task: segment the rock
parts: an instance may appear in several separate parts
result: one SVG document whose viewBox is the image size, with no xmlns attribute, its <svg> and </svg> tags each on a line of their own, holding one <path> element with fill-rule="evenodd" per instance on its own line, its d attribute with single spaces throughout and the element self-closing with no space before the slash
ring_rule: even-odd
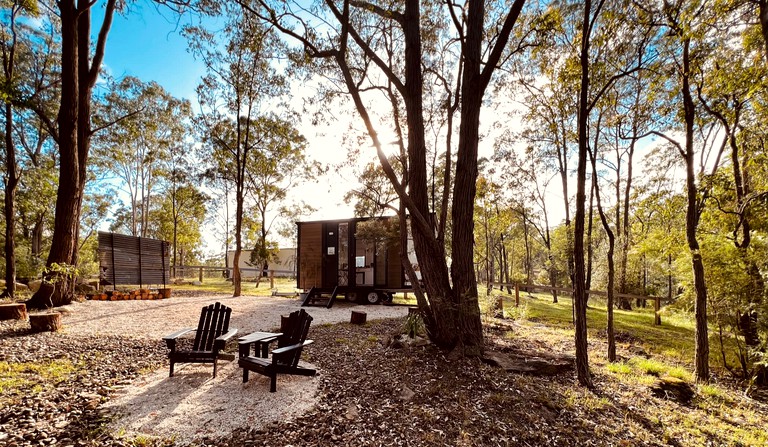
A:
<svg viewBox="0 0 768 447">
<path fill-rule="evenodd" d="M 651 386 L 652 394 L 657 397 L 672 400 L 682 404 L 689 404 L 695 395 L 695 391 L 691 385 L 684 381 L 678 378 L 667 376 L 660 378 Z"/>
<path fill-rule="evenodd" d="M 418 336 L 411 338 L 404 334 L 393 337 L 389 342 L 387 346 L 392 349 L 399 349 L 417 347 L 427 346 L 431 343 L 428 339 Z"/>
<path fill-rule="evenodd" d="M 347 412 L 346 410 L 345 416 L 348 420 L 352 421 L 358 419 L 359 417 L 359 412 L 355 404 L 351 403 L 347 406 Z"/>
<path fill-rule="evenodd" d="M 33 280 L 28 283 L 29 290 L 34 293 L 38 291 L 39 290 L 42 283 L 42 280 L 37 279 L 39 280 Z"/>
<path fill-rule="evenodd" d="M 191 285 L 198 286 L 204 285 L 203 284 L 203 283 L 199 281 L 196 280 L 191 282 Z"/>
<path fill-rule="evenodd" d="M 65 305 L 63 306 L 57 307 L 53 309 L 55 311 L 60 313 L 64 315 L 69 315 L 73 313 L 74 313 L 74 307 L 70 305 Z"/>
<path fill-rule="evenodd" d="M 402 401 L 407 402 L 411 401 L 415 395 L 416 393 L 406 386 L 403 386 L 403 388 L 401 392 L 399 397 Z"/>
</svg>

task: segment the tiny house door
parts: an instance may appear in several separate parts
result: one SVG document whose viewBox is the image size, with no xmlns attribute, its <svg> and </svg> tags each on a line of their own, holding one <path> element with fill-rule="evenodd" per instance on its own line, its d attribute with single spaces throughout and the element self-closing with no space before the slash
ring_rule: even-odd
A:
<svg viewBox="0 0 768 447">
<path fill-rule="evenodd" d="M 338 222 L 324 223 L 323 246 L 323 287 L 335 287 L 338 283 L 338 264 L 339 260 L 338 245 Z"/>
</svg>

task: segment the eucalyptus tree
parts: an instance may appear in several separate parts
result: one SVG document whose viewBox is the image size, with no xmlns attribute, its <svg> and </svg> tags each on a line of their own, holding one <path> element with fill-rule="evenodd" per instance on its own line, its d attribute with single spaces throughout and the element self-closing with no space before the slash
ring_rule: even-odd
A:
<svg viewBox="0 0 768 447">
<path fill-rule="evenodd" d="M 710 194 L 716 205 L 717 217 L 706 217 L 708 229 L 714 220 L 715 227 L 727 234 L 726 240 L 712 241 L 712 245 L 720 254 L 705 263 L 714 270 L 707 276 L 717 279 L 707 284 L 714 289 L 710 302 L 726 303 L 714 309 L 716 321 L 725 323 L 744 339 L 747 349 L 740 351 L 742 371 L 747 374 L 760 350 L 759 327 L 764 327 L 766 297 L 764 247 L 760 235 L 764 229 L 765 200 L 768 194 L 765 148 L 768 133 L 765 129 L 768 65 L 762 62 L 760 53 L 748 45 L 750 29 L 740 26 L 739 15 L 726 15 L 718 21 L 729 25 L 719 35 L 732 44 L 713 47 L 708 70 L 702 71 L 696 95 L 706 115 L 720 125 L 724 147 L 723 167 L 709 178 Z M 714 260 L 722 261 L 728 258 L 730 264 L 738 265 L 743 271 L 722 282 L 730 267 Z M 722 243 L 732 244 L 732 250 L 723 249 Z"/>
<path fill-rule="evenodd" d="M 0 119 L 4 123 L 1 132 L 3 149 L 1 158 L 4 170 L 3 181 L 5 229 L 5 257 L 6 295 L 13 296 L 17 269 L 17 248 L 20 244 L 17 224 L 21 226 L 22 233 L 26 233 L 26 223 L 21 220 L 22 207 L 19 201 L 23 201 L 25 184 L 35 183 L 35 169 L 39 167 L 44 148 L 49 149 L 49 135 L 29 108 L 29 103 L 34 99 L 43 109 L 50 110 L 50 105 L 56 94 L 55 89 L 46 89 L 56 74 L 57 59 L 55 53 L 57 46 L 54 35 L 56 30 L 55 18 L 49 11 L 32 1 L 10 1 L 3 4 L 0 10 L 0 55 L 2 59 L 0 94 L 3 100 L 3 111 Z M 27 269 L 23 275 L 28 276 L 35 274 Z M 41 235 L 41 228 L 34 235 Z M 38 237 L 36 248 L 40 246 Z"/>
<path fill-rule="evenodd" d="M 558 268 L 554 260 L 552 233 L 553 223 L 550 222 L 550 212 L 547 199 L 549 185 L 557 174 L 552 174 L 548 157 L 541 157 L 542 153 L 537 148 L 540 141 L 535 138 L 531 132 L 524 131 L 523 136 L 530 145 L 520 154 L 511 151 L 508 146 L 511 136 L 507 136 L 497 141 L 497 147 L 494 157 L 504 173 L 502 176 L 513 195 L 518 197 L 517 204 L 513 207 L 523 220 L 526 239 L 528 238 L 528 229 L 532 228 L 538 236 L 538 241 L 545 247 L 547 260 L 545 266 L 549 283 L 553 287 L 552 293 L 553 303 L 558 303 L 558 293 L 554 288 L 558 286 Z M 566 231 L 570 230 L 566 219 Z M 530 284 L 530 272 L 526 276 Z M 559 152 L 557 159 L 562 160 Z M 529 270 L 531 262 L 528 257 Z M 526 252 L 530 254 L 529 246 Z"/>
<path fill-rule="evenodd" d="M 105 53 L 107 38 L 118 4 L 117 0 L 107 0 L 104 6 L 104 17 L 100 25 L 94 46 L 91 40 L 91 9 L 101 3 L 79 0 L 63 0 L 56 3 L 61 26 L 60 98 L 58 115 L 55 120 L 37 107 L 36 111 L 59 147 L 59 178 L 52 243 L 47 261 L 47 265 L 60 264 L 77 265 L 80 215 L 82 209 L 91 139 L 93 132 L 91 121 L 91 104 L 92 94 Z M 43 287 L 28 302 L 28 307 L 42 307 L 48 304 L 56 305 L 69 302 L 72 297 L 72 282 L 65 278 L 57 278 L 58 288 Z"/>
<path fill-rule="evenodd" d="M 208 72 L 197 90 L 201 111 L 196 120 L 198 128 L 204 138 L 203 159 L 208 161 L 207 171 L 213 178 L 228 178 L 228 184 L 234 187 L 235 210 L 233 280 L 234 296 L 241 296 L 240 259 L 243 247 L 243 221 L 249 188 L 260 182 L 257 163 L 265 163 L 266 168 L 273 169 L 268 163 L 284 163 L 279 160 L 270 160 L 265 157 L 272 150 L 279 150 L 279 144 L 293 151 L 303 144 L 286 119 L 266 111 L 282 108 L 277 98 L 287 92 L 284 76 L 279 73 L 271 62 L 283 45 L 257 18 L 228 3 L 223 6 L 227 19 L 223 30 L 214 32 L 201 27 L 189 27 L 185 30 L 193 54 L 205 64 Z M 274 197 L 275 192 L 264 191 Z"/>
<path fill-rule="evenodd" d="M 246 172 L 246 180 L 252 200 L 252 208 L 258 217 L 259 233 L 255 246 L 251 253 L 251 261 L 262 270 L 262 276 L 266 276 L 269 262 L 275 257 L 277 250 L 276 242 L 269 240 L 274 222 L 283 215 L 283 209 L 278 205 L 286 200 L 289 192 L 298 182 L 312 178 L 318 167 L 308 162 L 305 156 L 306 140 L 294 127 L 291 120 L 275 117 L 263 116 L 256 119 L 251 130 L 255 147 L 251 152 L 250 168 Z M 271 250 L 270 243 L 274 246 Z"/>
<path fill-rule="evenodd" d="M 379 164 L 367 163 L 358 175 L 360 182 L 360 186 L 346 193 L 344 197 L 345 203 L 354 203 L 355 216 L 362 217 L 379 215 L 384 211 L 388 209 L 396 211 L 398 206 L 397 199 L 397 195 Z M 402 172 L 393 156 L 389 163 L 396 169 Z"/>
<path fill-rule="evenodd" d="M 659 25 L 664 31 L 659 47 L 667 59 L 670 79 L 658 85 L 669 86 L 670 102 L 661 111 L 666 114 L 665 121 L 666 130 L 650 132 L 666 141 L 679 156 L 685 167 L 686 215 L 686 240 L 691 260 L 695 306 L 696 331 L 695 337 L 694 374 L 697 381 L 709 381 L 709 348 L 707 306 L 708 296 L 703 255 L 698 236 L 699 223 L 709 192 L 708 185 L 698 183 L 706 175 L 708 166 L 714 172 L 720 164 L 726 140 L 718 145 L 712 136 L 717 123 L 702 120 L 703 113 L 696 97 L 697 85 L 701 85 L 701 75 L 709 64 L 712 48 L 712 37 L 720 32 L 715 25 L 720 17 L 718 10 L 710 8 L 706 2 L 677 0 L 645 9 L 651 21 Z M 676 138 L 672 133 L 682 134 L 682 138 Z M 713 160 L 708 160 L 707 155 L 711 155 Z"/>
<path fill-rule="evenodd" d="M 261 0 L 257 2 L 239 2 L 245 8 L 298 43 L 303 54 L 297 54 L 294 60 L 308 62 L 342 86 L 364 123 L 385 172 L 410 216 L 415 249 L 424 280 L 427 298 L 419 295 L 419 305 L 431 338 L 438 346 L 475 356 L 482 353 L 483 343 L 473 259 L 473 210 L 476 187 L 480 115 L 482 100 L 496 68 L 509 54 L 508 45 L 525 0 L 515 0 L 511 5 L 485 11 L 485 2 L 472 0 L 463 5 L 428 3 L 411 0 L 398 4 L 327 0 L 307 9 L 302 4 L 289 1 Z M 449 68 L 460 75 L 446 73 L 444 78 L 454 82 L 450 92 L 460 92 L 460 120 L 454 180 L 452 184 L 451 233 L 451 269 L 447 265 L 444 248 L 433 232 L 438 226 L 431 212 L 429 198 L 425 120 L 425 86 L 432 85 L 430 71 L 424 69 L 437 47 L 455 56 Z M 371 116 L 369 93 L 385 92 L 389 85 L 397 96 L 407 127 L 407 184 L 402 183 L 390 165 Z M 421 40 L 450 36 L 452 44 L 447 48 L 436 45 L 424 46 Z M 462 64 L 461 71 L 457 71 L 459 58 Z"/>
<path fill-rule="evenodd" d="M 164 193 L 159 197 L 159 205 L 150 209 L 150 235 L 159 239 L 171 241 L 172 251 L 171 265 L 188 265 L 192 261 L 191 256 L 202 243 L 202 229 L 206 218 L 210 198 L 193 183 L 182 179 L 178 178 L 166 185 Z"/>
<path fill-rule="evenodd" d="M 24 28 L 19 18 L 24 15 L 37 16 L 37 4 L 33 2 L 25 2 L 15 1 L 3 6 L 0 18 L 0 47 L 2 59 L 2 88 L 0 92 L 4 103 L 2 118 L 4 125 L 2 130 L 3 140 L 3 166 L 4 170 L 3 181 L 4 214 L 5 220 L 5 240 L 4 249 L 6 286 L 1 296 L 14 297 L 16 280 L 16 257 L 15 252 L 16 214 L 15 207 L 16 193 L 21 174 L 17 157 L 17 146 L 14 136 L 15 131 L 14 127 L 15 112 L 13 103 L 20 90 L 18 84 L 21 78 L 17 72 L 17 58 L 23 57 L 24 47 L 24 34 L 19 32 L 19 28 Z"/>
<path fill-rule="evenodd" d="M 617 181 L 615 188 L 617 208 L 616 213 L 616 225 L 620 243 L 620 251 L 618 289 L 619 293 L 628 293 L 628 257 L 632 242 L 631 223 L 633 188 L 635 166 L 634 162 L 639 140 L 654 127 L 653 110 L 659 101 L 658 92 L 651 88 L 652 77 L 647 70 L 641 70 L 620 80 L 616 85 L 614 126 L 610 126 L 608 132 L 613 136 L 616 150 L 616 159 L 620 161 L 624 156 L 626 160 L 626 175 L 621 176 L 619 171 L 621 164 L 617 161 Z M 636 54 L 641 58 L 645 52 L 641 50 Z M 622 306 L 628 309 L 627 303 L 622 300 Z M 647 45 L 652 42 L 646 41 L 641 43 Z M 623 179 L 624 187 L 620 187 Z"/>
<path fill-rule="evenodd" d="M 178 261 L 179 247 L 183 245 L 190 246 L 193 240 L 199 240 L 200 227 L 204 223 L 198 218 L 200 210 L 203 210 L 203 218 L 210 206 L 212 201 L 210 197 L 199 190 L 202 173 L 198 172 L 196 161 L 190 155 L 193 151 L 188 141 L 180 140 L 171 143 L 170 152 L 163 171 L 164 181 L 162 194 L 164 198 L 161 208 L 165 210 L 160 220 L 165 228 L 168 222 L 167 216 L 170 216 L 171 232 L 172 255 L 171 264 L 175 266 L 180 265 Z M 168 231 L 164 229 L 163 233 L 167 235 Z M 225 235 L 229 232 L 225 231 Z"/>
<path fill-rule="evenodd" d="M 584 248 L 587 156 L 590 152 L 590 126 L 596 106 L 618 80 L 640 70 L 646 62 L 645 57 L 636 57 L 626 48 L 639 48 L 638 52 L 642 55 L 646 36 L 642 29 L 631 27 L 635 17 L 628 15 L 635 11 L 629 2 L 607 3 L 601 0 L 594 4 L 588 0 L 579 7 L 580 37 L 580 47 L 577 55 L 579 70 L 579 95 L 577 125 L 577 136 L 578 146 L 574 234 L 574 276 L 573 285 L 575 324 L 576 363 L 578 380 L 582 386 L 592 387 L 592 382 L 588 366 L 586 311 L 587 302 Z"/>
<path fill-rule="evenodd" d="M 578 74 L 573 60 L 563 55 L 575 54 L 578 29 L 577 23 L 573 19 L 573 14 L 578 5 L 572 2 L 552 2 L 540 21 L 542 25 L 541 42 L 531 48 L 527 57 L 518 63 L 517 71 L 521 76 L 519 85 L 524 95 L 523 104 L 525 108 L 523 115 L 524 128 L 521 135 L 534 152 L 533 156 L 541 160 L 537 169 L 540 177 L 546 176 L 545 172 L 554 171 L 559 178 L 563 204 L 564 220 L 567 238 L 567 271 L 570 283 L 573 284 L 572 198 L 569 186 L 571 175 L 574 169 L 573 157 L 577 150 L 575 133 L 578 102 Z M 553 300 L 557 303 L 557 294 L 553 291 Z"/>
<path fill-rule="evenodd" d="M 97 107 L 94 119 L 96 125 L 112 124 L 95 135 L 93 142 L 93 166 L 104 175 L 103 181 L 116 180 L 127 196 L 127 202 L 122 205 L 129 213 L 128 231 L 134 236 L 147 237 L 150 225 L 150 212 L 153 205 L 153 198 L 161 193 L 165 181 L 173 173 L 167 168 L 173 156 L 172 151 L 184 146 L 190 128 L 191 112 L 189 101 L 176 99 L 155 82 L 146 83 L 134 77 L 127 77 L 113 84 L 111 90 Z"/>
</svg>

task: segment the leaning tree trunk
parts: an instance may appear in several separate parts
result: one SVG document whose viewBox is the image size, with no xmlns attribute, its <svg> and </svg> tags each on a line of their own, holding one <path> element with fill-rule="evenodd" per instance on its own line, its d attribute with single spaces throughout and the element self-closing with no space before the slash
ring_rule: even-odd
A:
<svg viewBox="0 0 768 447">
<path fill-rule="evenodd" d="M 616 362 L 616 347 L 614 323 L 614 310 L 613 310 L 615 298 L 615 265 L 614 261 L 615 243 L 615 234 L 611 229 L 604 210 L 602 206 L 599 187 L 596 183 L 597 174 L 596 163 L 594 154 L 590 152 L 590 156 L 593 173 L 593 188 L 594 195 L 597 205 L 598 213 L 604 230 L 608 238 L 609 244 L 607 255 L 608 272 L 607 291 L 607 324 L 608 352 L 607 354 L 609 362 Z M 595 143 L 598 139 L 599 133 L 600 119 L 598 119 L 598 131 L 595 137 Z"/>
</svg>

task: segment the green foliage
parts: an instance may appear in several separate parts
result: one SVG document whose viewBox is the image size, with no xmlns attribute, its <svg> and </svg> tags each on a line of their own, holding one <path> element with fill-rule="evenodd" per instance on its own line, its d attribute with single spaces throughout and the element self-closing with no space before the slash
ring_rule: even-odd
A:
<svg viewBox="0 0 768 447">
<path fill-rule="evenodd" d="M 425 328 L 423 320 L 419 313 L 409 313 L 405 320 L 403 327 L 403 331 L 411 338 L 424 335 L 424 328 Z"/>
<path fill-rule="evenodd" d="M 55 262 L 43 268 L 43 281 L 53 284 L 62 279 L 70 280 L 79 275 L 79 271 L 77 266 L 64 263 L 55 263 Z"/>
</svg>

